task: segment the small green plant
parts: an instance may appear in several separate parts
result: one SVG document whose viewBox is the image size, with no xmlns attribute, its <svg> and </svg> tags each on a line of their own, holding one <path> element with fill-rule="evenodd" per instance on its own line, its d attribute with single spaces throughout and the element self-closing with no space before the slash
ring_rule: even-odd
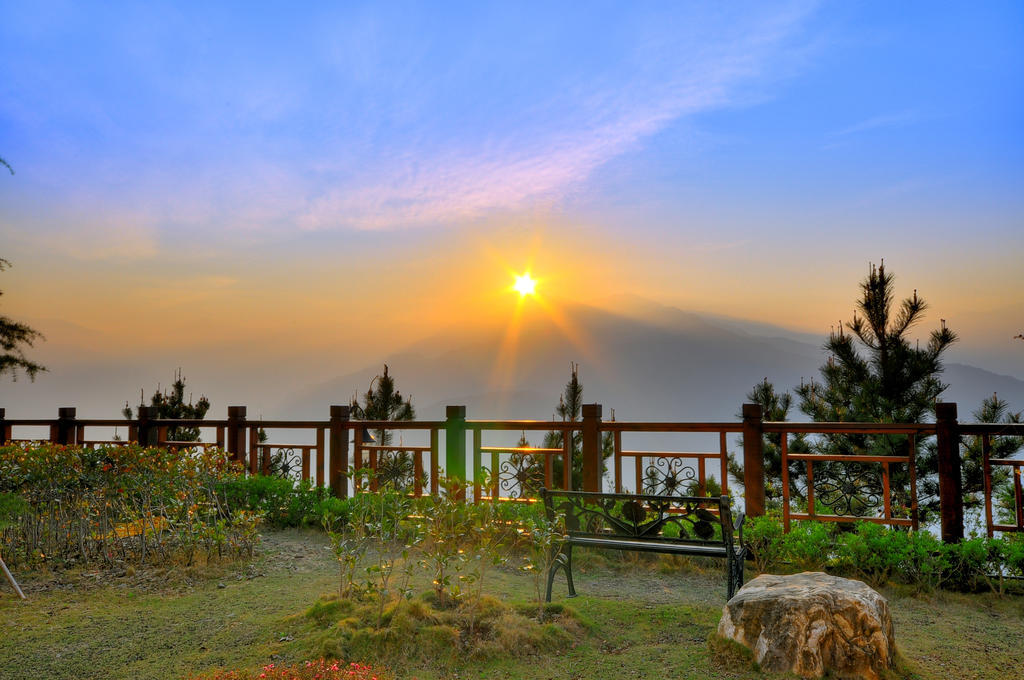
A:
<svg viewBox="0 0 1024 680">
<path fill-rule="evenodd" d="M 784 556 L 783 543 L 783 527 L 779 517 L 771 515 L 767 515 L 747 519 L 744 528 L 744 541 L 754 560 L 757 573 L 765 573 L 779 566 Z"/>
<path fill-rule="evenodd" d="M 833 526 L 817 522 L 798 521 L 791 524 L 790 532 L 783 537 L 782 544 L 785 556 L 799 568 L 806 571 L 824 569 L 830 558 L 834 541 Z"/>
<path fill-rule="evenodd" d="M 526 563 L 522 569 L 532 576 L 538 620 L 543 618 L 545 608 L 546 580 L 548 573 L 560 557 L 559 547 L 567 537 L 564 530 L 565 519 L 563 514 L 556 512 L 551 519 L 543 515 L 530 517 L 520 531 L 527 539 Z"/>
<path fill-rule="evenodd" d="M 506 563 L 509 558 L 515 535 L 515 523 L 502 518 L 499 506 L 489 503 L 472 506 L 472 523 L 470 531 L 470 547 L 465 579 L 468 585 L 470 596 L 467 605 L 470 617 L 470 633 L 474 631 L 477 614 L 484 600 L 484 585 L 490 570 Z"/>
<path fill-rule="evenodd" d="M 462 597 L 463 568 L 468 559 L 467 550 L 470 546 L 473 505 L 464 501 L 461 497 L 462 488 L 458 480 L 444 478 L 439 481 L 440 494 L 429 499 L 422 505 L 420 518 L 424 539 L 422 550 L 423 565 L 431 575 L 434 594 L 439 607 L 449 607 Z"/>
</svg>

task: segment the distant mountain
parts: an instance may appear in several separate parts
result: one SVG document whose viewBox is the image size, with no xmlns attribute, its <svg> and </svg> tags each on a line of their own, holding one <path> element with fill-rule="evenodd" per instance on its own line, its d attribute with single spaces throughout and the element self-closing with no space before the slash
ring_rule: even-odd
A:
<svg viewBox="0 0 1024 680">
<path fill-rule="evenodd" d="M 603 403 L 606 418 L 614 408 L 616 418 L 624 420 L 734 420 L 748 390 L 765 376 L 781 389 L 791 389 L 805 379 L 817 376 L 824 357 L 821 345 L 801 340 L 805 336 L 777 328 L 703 316 L 636 298 L 611 300 L 612 311 L 582 305 L 564 306 L 558 318 L 551 318 L 535 305 L 525 315 L 512 343 L 505 328 L 455 329 L 417 343 L 407 351 L 381 358 L 381 362 L 302 390 L 284 402 L 281 417 L 308 417 L 325 412 L 327 403 L 347 403 L 356 391 L 363 391 L 386 362 L 403 393 L 413 395 L 420 419 L 443 419 L 445 404 L 465 404 L 471 418 L 550 419 L 573 362 L 578 362 L 585 401 Z M 1016 409 L 1024 409 L 1024 381 L 962 364 L 949 364 L 943 379 L 951 385 L 944 398 L 959 403 L 961 418 L 967 421 L 982 399 L 996 391 Z"/>
<path fill-rule="evenodd" d="M 821 346 L 825 338 L 758 323 L 691 313 L 638 298 L 624 296 L 602 301 L 605 308 L 577 305 L 557 305 L 558 315 L 552 319 L 538 304 L 527 304 L 517 334 L 499 326 L 484 327 L 467 322 L 368 363 L 342 351 L 272 354 L 260 345 L 143 350 L 127 355 L 106 349 L 107 337 L 100 331 L 50 323 L 38 324 L 49 336 L 31 355 L 51 369 L 33 382 L 0 381 L 0 404 L 11 418 L 53 417 L 58 406 L 77 406 L 82 417 L 118 418 L 126 399 L 136 404 L 142 387 L 147 397 L 160 384 L 169 384 L 177 367 L 183 367 L 190 391 L 210 397 L 213 417 L 224 417 L 228 404 L 247 404 L 250 418 L 327 418 L 329 404 L 346 404 L 357 391 L 364 391 L 385 362 L 389 364 L 403 393 L 412 394 L 420 419 L 443 418 L 445 404 L 466 404 L 471 418 L 551 418 L 573 361 L 579 363 L 585 401 L 603 403 L 605 416 L 629 420 L 734 420 L 748 390 L 765 376 L 783 390 L 817 375 L 825 358 Z M 1024 410 L 1024 381 L 957 362 L 948 364 L 943 379 L 951 385 L 944 398 L 958 403 L 961 419 L 967 420 L 983 399 L 996 391 L 1016 410 Z"/>
</svg>

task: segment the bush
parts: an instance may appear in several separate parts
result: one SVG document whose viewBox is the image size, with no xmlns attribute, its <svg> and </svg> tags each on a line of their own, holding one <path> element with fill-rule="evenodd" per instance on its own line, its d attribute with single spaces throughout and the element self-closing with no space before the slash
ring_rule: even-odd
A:
<svg viewBox="0 0 1024 680">
<path fill-rule="evenodd" d="M 191 565 L 200 554 L 208 558 L 250 554 L 257 539 L 258 516 L 248 511 L 229 512 L 219 489 L 224 483 L 240 475 L 240 469 L 230 463 L 223 451 L 203 450 L 188 452 L 134 445 L 87 448 L 37 443 L 0 445 L 0 493 L 17 495 L 19 510 L 6 510 L 8 527 L 0 533 L 0 547 L 7 561 L 33 563 L 147 563 L 179 560 Z"/>
<path fill-rule="evenodd" d="M 224 481 L 219 488 L 231 510 L 245 510 L 257 513 L 261 516 L 265 525 L 275 528 L 321 526 L 326 518 L 330 523 L 347 521 L 349 513 L 348 500 L 333 497 L 329 488 L 313 486 L 309 481 L 296 482 L 291 479 L 260 475 L 247 477 L 240 476 Z"/>
<path fill-rule="evenodd" d="M 905 548 L 901 539 L 907 532 L 895 532 L 882 525 L 870 522 L 858 522 L 855 531 L 842 533 L 836 551 L 836 565 L 839 570 L 852 573 L 875 587 L 883 586 L 899 568 Z"/>
<path fill-rule="evenodd" d="M 745 543 L 751 552 L 759 572 L 796 567 L 803 570 L 824 568 L 861 579 L 878 588 L 889 581 L 903 582 L 924 593 L 940 587 L 974 591 L 984 587 L 1002 594 L 1009 576 L 1024 576 L 1024 536 L 1012 535 L 1002 538 L 974 537 L 955 544 L 945 544 L 926 530 L 916 532 L 865 521 L 841 527 L 837 524 L 808 521 L 793 522 L 790 533 L 784 535 L 781 520 L 773 515 L 750 519 L 744 529 Z"/>
<path fill-rule="evenodd" d="M 747 518 L 744 524 L 744 541 L 754 560 L 757 573 L 765 573 L 780 564 L 783 558 L 783 525 L 777 516 L 766 515 L 758 517 Z"/>
<path fill-rule="evenodd" d="M 784 556 L 801 569 L 807 571 L 816 571 L 824 569 L 829 561 L 835 539 L 835 525 L 809 521 L 800 521 L 791 523 L 790 533 L 784 535 L 782 542 L 782 548 Z"/>
</svg>

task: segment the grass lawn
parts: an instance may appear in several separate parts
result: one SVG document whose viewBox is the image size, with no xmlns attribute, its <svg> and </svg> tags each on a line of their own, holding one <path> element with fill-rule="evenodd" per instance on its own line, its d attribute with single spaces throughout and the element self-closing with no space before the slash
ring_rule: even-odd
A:
<svg viewBox="0 0 1024 680">
<path fill-rule="evenodd" d="M 181 570 L 114 577 L 84 573 L 58 578 L 21 574 L 29 601 L 19 602 L 5 584 L 0 595 L 0 678 L 11 680 L 22 678 L 178 678 L 223 667 L 237 668 L 302 661 L 316 654 L 313 640 L 318 632 L 302 614 L 320 596 L 337 589 L 336 567 L 324 537 L 316 532 L 269 533 L 255 562 L 196 575 Z M 578 598 L 568 601 L 590 629 L 575 647 L 555 656 L 516 658 L 470 663 L 450 671 L 420 667 L 407 669 L 407 677 L 428 678 L 756 678 L 765 676 L 744 666 L 716 661 L 708 650 L 707 637 L 717 626 L 725 596 L 724 576 L 718 572 L 671 567 L 667 559 L 653 565 L 627 555 L 627 564 L 606 565 L 600 557 L 579 560 L 576 571 Z M 907 590 L 885 590 L 892 606 L 899 649 L 916 678 L 1007 678 L 1019 667 L 1024 630 L 1024 597 L 941 593 L 914 597 Z M 485 590 L 511 601 L 530 601 L 532 589 L 530 576 L 510 570 L 494 573 Z M 556 582 L 556 599 L 565 595 L 564 579 Z"/>
</svg>

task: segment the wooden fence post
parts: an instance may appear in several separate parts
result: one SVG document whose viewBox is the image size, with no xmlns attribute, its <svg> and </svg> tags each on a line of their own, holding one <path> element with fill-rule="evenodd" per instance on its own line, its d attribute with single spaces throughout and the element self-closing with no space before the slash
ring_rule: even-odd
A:
<svg viewBox="0 0 1024 680">
<path fill-rule="evenodd" d="M 445 442 L 446 446 L 445 475 L 449 480 L 457 480 L 459 487 L 458 495 L 459 499 L 465 499 L 465 486 L 467 481 L 466 466 L 466 406 L 450 405 L 446 407 Z"/>
<path fill-rule="evenodd" d="M 956 403 L 935 403 L 936 420 L 937 454 L 942 540 L 947 543 L 961 542 L 964 536 L 964 526 L 960 442 Z"/>
<path fill-rule="evenodd" d="M 757 517 L 765 514 L 765 492 L 762 414 L 761 405 L 748 403 L 742 405 L 743 431 L 743 455 L 745 502 L 745 512 L 747 517 Z"/>
<path fill-rule="evenodd" d="M 12 438 L 12 427 L 6 421 L 6 408 L 0 408 L 0 444 L 9 442 Z"/>
<path fill-rule="evenodd" d="M 51 440 L 58 444 L 67 445 L 73 445 L 77 442 L 75 438 L 77 429 L 76 420 L 76 407 L 60 407 L 58 410 L 58 421 L 51 434 Z"/>
<path fill-rule="evenodd" d="M 346 498 L 348 494 L 349 449 L 348 447 L 350 407 L 346 405 L 330 405 L 330 412 L 329 440 L 330 448 L 330 473 L 329 478 L 333 496 L 340 498 Z M 322 469 L 317 472 L 322 474 Z"/>
<path fill-rule="evenodd" d="M 246 406 L 228 406 L 227 443 L 227 450 L 229 455 L 229 459 L 233 462 L 241 462 L 245 465 L 245 442 Z"/>
<path fill-rule="evenodd" d="M 602 455 L 601 438 L 602 404 L 583 404 L 582 409 L 582 473 L 583 491 L 600 493 L 601 489 Z M 563 435 L 571 440 L 572 432 L 567 432 Z M 569 477 L 571 481 L 571 471 Z"/>
<path fill-rule="evenodd" d="M 137 420 L 135 425 L 138 445 L 145 447 L 152 446 L 157 434 L 156 428 L 151 422 L 152 415 L 156 412 L 154 408 L 149 406 L 140 405 L 137 410 Z"/>
</svg>

